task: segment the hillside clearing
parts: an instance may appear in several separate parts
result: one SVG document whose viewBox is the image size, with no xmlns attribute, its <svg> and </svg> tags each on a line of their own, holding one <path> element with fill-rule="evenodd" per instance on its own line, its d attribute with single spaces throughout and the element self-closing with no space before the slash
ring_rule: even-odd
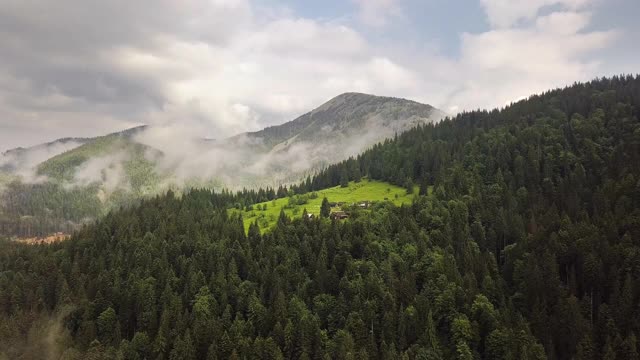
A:
<svg viewBox="0 0 640 360">
<path fill-rule="evenodd" d="M 57 233 L 46 236 L 39 237 L 23 238 L 18 238 L 13 241 L 20 243 L 31 245 L 50 244 L 62 241 L 68 240 L 70 237 L 70 235 L 61 232 L 57 232 Z"/>
<path fill-rule="evenodd" d="M 288 216 L 294 218 L 302 216 L 304 209 L 310 214 L 319 215 L 323 198 L 326 197 L 330 203 L 342 203 L 347 206 L 365 201 L 374 202 L 390 201 L 398 206 L 402 204 L 410 204 L 419 190 L 416 185 L 412 194 L 407 194 L 406 189 L 386 182 L 364 179 L 360 182 L 350 182 L 348 187 L 338 186 L 303 195 L 298 195 L 255 204 L 245 210 L 230 209 L 230 213 L 236 214 L 240 213 L 243 217 L 244 228 L 246 232 L 252 223 L 258 221 L 261 231 L 272 228 L 276 223 L 282 209 Z M 332 210 L 340 210 L 336 205 Z"/>
</svg>

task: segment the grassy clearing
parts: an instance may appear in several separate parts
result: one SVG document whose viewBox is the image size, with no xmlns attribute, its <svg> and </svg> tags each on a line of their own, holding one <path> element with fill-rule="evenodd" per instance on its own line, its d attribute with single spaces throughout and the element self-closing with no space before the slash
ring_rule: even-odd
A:
<svg viewBox="0 0 640 360">
<path fill-rule="evenodd" d="M 350 182 L 348 187 L 344 188 L 338 186 L 315 192 L 317 197 L 308 199 L 306 203 L 302 204 L 295 204 L 296 197 L 292 198 L 287 197 L 253 205 L 251 210 L 245 210 L 231 209 L 230 212 L 242 214 L 244 222 L 245 230 L 248 230 L 250 224 L 257 220 L 262 231 L 273 227 L 276 223 L 281 210 L 284 209 L 285 213 L 292 218 L 301 217 L 304 209 L 310 214 L 319 215 L 322 201 L 325 196 L 329 202 L 341 202 L 346 205 L 350 205 L 357 202 L 366 201 L 378 202 L 387 200 L 397 205 L 410 203 L 419 190 L 416 186 L 413 194 L 407 194 L 406 189 L 384 182 L 363 179 L 360 183 Z"/>
</svg>

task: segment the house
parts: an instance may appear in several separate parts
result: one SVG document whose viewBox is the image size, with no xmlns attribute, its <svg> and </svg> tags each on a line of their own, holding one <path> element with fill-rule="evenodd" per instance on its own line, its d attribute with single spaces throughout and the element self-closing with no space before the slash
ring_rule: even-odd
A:
<svg viewBox="0 0 640 360">
<path fill-rule="evenodd" d="M 365 209 L 369 208 L 370 204 L 370 202 L 368 201 L 361 201 L 363 202 L 359 202 L 358 205 L 361 208 Z"/>
<path fill-rule="evenodd" d="M 312 219 L 316 216 L 314 214 L 308 213 L 306 215 L 307 220 L 308 219 Z"/>
<path fill-rule="evenodd" d="M 341 220 L 346 219 L 350 216 L 345 212 L 343 211 L 335 211 L 330 214 L 330 218 L 334 220 Z"/>
</svg>

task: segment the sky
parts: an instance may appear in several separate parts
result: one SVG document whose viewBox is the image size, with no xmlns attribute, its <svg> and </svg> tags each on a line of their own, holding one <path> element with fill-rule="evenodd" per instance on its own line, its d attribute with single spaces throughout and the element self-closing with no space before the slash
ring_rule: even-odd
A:
<svg viewBox="0 0 640 360">
<path fill-rule="evenodd" d="M 463 110 L 500 107 L 545 90 L 603 76 L 638 73 L 640 25 L 636 18 L 640 11 L 640 1 L 634 0 L 151 0 L 0 0 L 0 151 L 66 137 L 96 136 L 143 124 L 176 127 L 194 135 L 210 138 L 221 138 L 289 121 L 342 93 L 351 91 L 406 98 L 432 105 L 452 115 Z"/>
</svg>

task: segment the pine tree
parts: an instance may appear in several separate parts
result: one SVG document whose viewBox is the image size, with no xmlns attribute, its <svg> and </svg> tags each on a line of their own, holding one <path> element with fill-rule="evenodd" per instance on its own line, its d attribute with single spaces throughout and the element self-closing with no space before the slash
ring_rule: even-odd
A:
<svg viewBox="0 0 640 360">
<path fill-rule="evenodd" d="M 424 196 L 428 195 L 429 185 L 429 180 L 427 175 L 423 175 L 420 182 L 419 195 Z"/>
<path fill-rule="evenodd" d="M 120 331 L 117 316 L 115 311 L 111 306 L 101 313 L 98 317 L 97 321 L 97 325 L 98 335 L 101 343 L 108 345 L 117 344 L 120 342 Z"/>
<path fill-rule="evenodd" d="M 346 167 L 343 167 L 340 173 L 340 186 L 343 188 L 345 188 L 349 186 L 349 178 L 348 173 Z"/>
<path fill-rule="evenodd" d="M 406 192 L 409 196 L 410 195 L 414 193 L 414 182 L 410 179 L 412 178 L 407 178 L 404 183 L 403 185 L 406 190 Z"/>
<path fill-rule="evenodd" d="M 320 216 L 324 218 L 328 218 L 330 214 L 331 210 L 329 203 L 327 197 L 323 198 L 320 210 Z"/>
</svg>

